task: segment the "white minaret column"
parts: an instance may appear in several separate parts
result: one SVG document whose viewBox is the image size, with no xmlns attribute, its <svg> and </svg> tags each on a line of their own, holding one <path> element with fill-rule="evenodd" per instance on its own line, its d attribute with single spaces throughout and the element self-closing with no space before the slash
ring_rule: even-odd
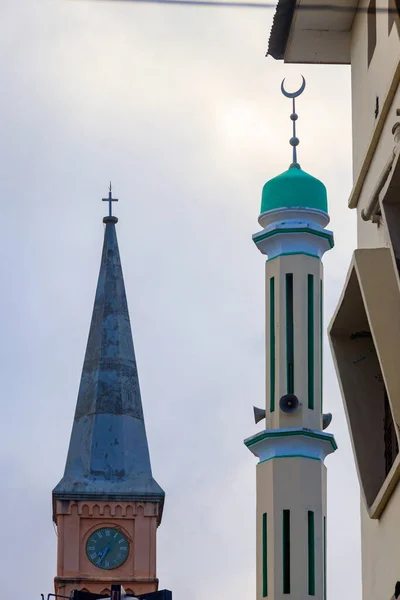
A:
<svg viewBox="0 0 400 600">
<path fill-rule="evenodd" d="M 262 212 L 258 220 L 264 230 L 252 236 L 261 253 L 268 255 L 266 266 L 266 400 L 265 413 L 266 429 L 245 440 L 246 445 L 259 459 L 257 466 L 257 600 L 265 598 L 303 600 L 308 597 L 326 600 L 326 476 L 325 457 L 336 449 L 334 437 L 322 430 L 329 425 L 330 415 L 322 415 L 323 270 L 321 260 L 323 253 L 333 247 L 333 233 L 325 229 L 330 219 L 326 211 L 326 190 L 321 182 L 301 170 L 295 152 L 293 162 L 289 170 L 266 184 L 263 193 Z M 295 131 L 291 142 L 295 149 L 298 143 Z M 292 121 L 298 118 L 293 109 Z"/>
</svg>

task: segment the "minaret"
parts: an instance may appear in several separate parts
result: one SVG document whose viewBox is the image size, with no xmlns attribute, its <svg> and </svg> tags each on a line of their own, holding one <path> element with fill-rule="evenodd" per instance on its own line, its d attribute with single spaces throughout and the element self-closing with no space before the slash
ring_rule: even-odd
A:
<svg viewBox="0 0 400 600">
<path fill-rule="evenodd" d="M 268 256 L 266 264 L 266 409 L 255 409 L 256 422 L 264 418 L 266 429 L 245 440 L 245 444 L 259 460 L 257 467 L 257 600 L 265 598 L 303 600 L 310 596 L 326 600 L 326 469 L 323 459 L 337 448 L 333 435 L 322 431 L 330 424 L 331 415 L 322 415 L 322 400 L 323 272 L 321 258 L 326 251 L 333 247 L 333 233 L 325 229 L 328 222 L 326 189 L 323 183 L 303 171 L 297 161 L 297 150 L 295 99 L 305 88 L 305 78 L 298 92 L 289 93 L 282 87 L 284 95 L 293 99 L 293 136 L 290 141 L 293 148 L 293 161 L 288 170 L 266 183 L 263 189 L 259 222 L 263 229 L 252 237 L 260 252 Z"/>
<path fill-rule="evenodd" d="M 65 470 L 63 478 L 53 491 L 53 519 L 56 524 L 58 536 L 56 594 L 68 596 L 74 588 L 96 593 L 109 593 L 111 582 L 121 583 L 128 592 L 139 594 L 156 591 L 158 587 L 156 572 L 156 531 L 161 519 L 164 497 L 164 492 L 152 476 L 133 341 L 115 226 L 118 220 L 112 213 L 112 193 L 110 184 L 109 196 L 105 200 L 109 202 L 109 215 L 103 219 L 105 226 L 103 250 L 92 318 Z"/>
</svg>

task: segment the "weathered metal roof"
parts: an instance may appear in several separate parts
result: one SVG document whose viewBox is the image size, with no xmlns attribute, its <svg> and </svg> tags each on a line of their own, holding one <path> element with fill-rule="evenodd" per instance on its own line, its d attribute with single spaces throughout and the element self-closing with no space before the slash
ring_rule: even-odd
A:
<svg viewBox="0 0 400 600">
<path fill-rule="evenodd" d="M 333 5 L 327 0 L 278 0 L 269 39 L 267 54 L 278 60 L 283 59 L 286 63 L 297 64 L 351 64 L 351 31 L 358 0 L 339 0 Z"/>
<path fill-rule="evenodd" d="M 270 55 L 275 59 L 283 59 L 290 30 L 292 20 L 296 4 L 296 0 L 278 0 L 269 39 L 268 48 L 266 56 Z"/>
<path fill-rule="evenodd" d="M 101 263 L 90 330 L 84 362 L 64 476 L 53 491 L 53 498 L 70 499 L 84 499 L 95 498 L 163 501 L 164 492 L 152 476 L 149 452 L 145 428 L 135 353 L 115 226 L 117 219 L 111 216 L 104 219 L 106 225 Z"/>
</svg>

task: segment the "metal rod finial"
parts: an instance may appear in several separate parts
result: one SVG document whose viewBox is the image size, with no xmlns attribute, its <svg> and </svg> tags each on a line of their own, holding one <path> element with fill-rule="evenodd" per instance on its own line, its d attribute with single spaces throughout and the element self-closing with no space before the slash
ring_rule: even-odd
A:
<svg viewBox="0 0 400 600">
<path fill-rule="evenodd" d="M 294 92 L 288 92 L 284 87 L 285 77 L 282 81 L 281 86 L 281 91 L 284 96 L 289 98 L 293 98 L 293 99 L 301 95 L 303 92 L 306 86 L 306 82 L 304 76 L 300 76 L 302 77 L 302 84 L 298 90 Z"/>
<path fill-rule="evenodd" d="M 299 139 L 296 135 L 296 122 L 298 118 L 295 108 L 295 99 L 302 94 L 306 86 L 306 82 L 304 76 L 300 76 L 302 77 L 302 83 L 300 87 L 297 91 L 293 92 L 289 92 L 285 90 L 284 85 L 285 80 L 284 78 L 281 84 L 281 91 L 284 96 L 292 99 L 292 114 L 290 115 L 293 125 L 293 133 L 292 137 L 289 142 L 293 149 L 293 161 L 289 168 L 301 168 L 297 160 L 297 147 L 299 143 Z"/>
<path fill-rule="evenodd" d="M 110 180 L 109 189 L 108 198 L 103 198 L 102 201 L 105 201 L 109 203 L 109 213 L 108 217 L 105 218 L 108 219 L 114 219 L 113 221 L 113 223 L 116 218 L 112 216 L 112 202 L 115 202 L 119 200 L 117 199 L 112 197 L 112 184 Z"/>
</svg>

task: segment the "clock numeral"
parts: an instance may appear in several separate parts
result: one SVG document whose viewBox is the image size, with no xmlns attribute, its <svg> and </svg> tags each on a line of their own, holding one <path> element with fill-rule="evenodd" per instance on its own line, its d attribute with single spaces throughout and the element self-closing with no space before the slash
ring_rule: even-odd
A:
<svg viewBox="0 0 400 600">
<path fill-rule="evenodd" d="M 106 529 L 108 530 L 105 530 L 105 534 L 106 536 L 110 536 L 110 532 L 111 534 L 110 530 Z"/>
<path fill-rule="evenodd" d="M 118 530 L 114 535 L 113 538 L 114 536 L 114 540 L 119 534 Z"/>
<path fill-rule="evenodd" d="M 90 553 L 90 557 L 93 561 L 97 556 L 97 553 L 95 552 L 91 554 Z"/>
<path fill-rule="evenodd" d="M 120 550 L 122 551 L 126 551 L 127 549 L 126 545 L 125 547 L 122 547 L 121 545 Z"/>
<path fill-rule="evenodd" d="M 99 530 L 97 533 L 98 538 L 102 538 L 103 537 L 101 532 Z"/>
<path fill-rule="evenodd" d="M 88 546 L 88 551 L 92 551 L 96 549 L 95 548 L 94 546 Z"/>
<path fill-rule="evenodd" d="M 105 567 L 108 568 L 110 567 L 110 565 L 109 561 L 105 561 Z"/>
<path fill-rule="evenodd" d="M 124 554 L 120 553 L 118 554 L 118 558 L 122 559 L 123 557 L 124 559 Z"/>
<path fill-rule="evenodd" d="M 118 541 L 119 545 L 120 544 L 125 542 L 125 539 L 121 537 Z"/>
</svg>

